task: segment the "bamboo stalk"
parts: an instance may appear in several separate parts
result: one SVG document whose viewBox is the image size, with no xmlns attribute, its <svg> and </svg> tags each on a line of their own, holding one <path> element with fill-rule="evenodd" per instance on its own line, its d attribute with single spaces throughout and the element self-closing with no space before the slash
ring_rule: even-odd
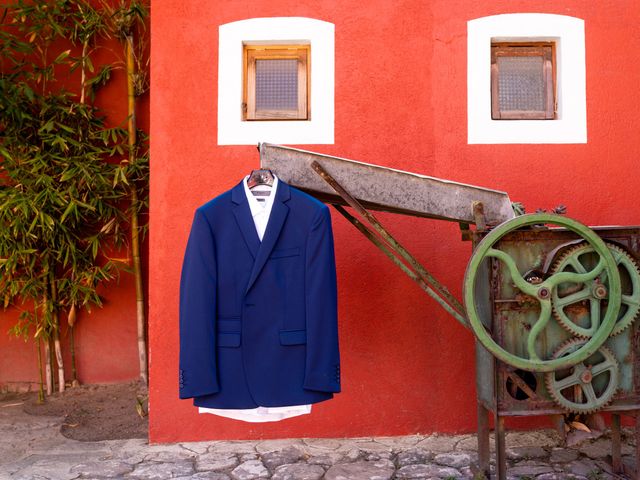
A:
<svg viewBox="0 0 640 480">
<path fill-rule="evenodd" d="M 74 330 L 76 315 L 75 305 L 72 304 L 69 316 L 69 337 L 71 357 L 72 381 L 71 386 L 75 387 L 79 385 L 77 378 L 77 370 L 75 353 Z M 89 44 L 89 39 L 85 38 L 83 42 L 82 48 L 81 65 L 80 69 L 81 73 L 80 88 L 80 103 L 85 104 L 86 80 L 86 61 Z M 78 7 L 84 16 L 84 12 L 80 3 Z M 73 321 L 70 319 L 73 315 Z"/>
<path fill-rule="evenodd" d="M 58 368 L 58 392 L 64 392 L 65 388 L 65 374 L 60 339 L 60 332 L 59 311 L 57 305 L 57 290 L 55 280 L 54 273 L 50 271 L 50 278 L 51 296 L 53 320 L 53 339 L 56 361 Z"/>
<path fill-rule="evenodd" d="M 74 333 L 74 327 L 69 327 L 70 343 L 70 349 L 72 364 L 72 377 L 71 384 L 73 388 L 79 386 L 79 382 L 77 378 L 77 372 L 75 356 Z"/>
<path fill-rule="evenodd" d="M 49 295 L 48 283 L 45 286 L 47 289 L 42 302 L 44 324 L 43 327 L 44 342 L 45 364 L 45 369 L 46 391 L 47 395 L 51 395 L 53 391 L 52 362 L 49 333 L 50 325 L 50 312 L 48 311 Z M 44 273 L 45 272 L 44 278 L 48 280 L 48 263 L 45 261 Z"/>
<path fill-rule="evenodd" d="M 85 103 L 86 75 L 86 69 L 85 67 L 86 63 L 86 59 L 88 47 L 88 40 L 84 40 L 82 49 L 81 66 L 81 84 L 80 103 L 83 104 Z"/>
<path fill-rule="evenodd" d="M 51 338 L 48 339 L 49 345 L 49 359 L 51 367 L 50 368 L 50 375 L 51 379 L 52 393 L 56 390 L 56 379 L 54 371 L 55 357 L 54 348 L 52 348 L 52 343 L 53 343 Z"/>
<path fill-rule="evenodd" d="M 139 370 L 140 380 L 146 385 L 148 384 L 147 355 L 146 349 L 145 326 L 146 322 L 144 304 L 144 296 L 140 255 L 140 246 L 138 212 L 138 197 L 137 190 L 134 180 L 130 183 L 131 195 L 131 243 L 136 293 L 137 338 L 139 359 Z M 135 69 L 133 35 L 129 33 L 125 38 L 126 63 L 127 71 L 128 113 L 128 131 L 129 161 L 131 166 L 135 162 L 136 142 L 135 87 L 134 89 Z"/>
<path fill-rule="evenodd" d="M 79 382 L 77 378 L 77 373 L 75 351 L 74 332 L 75 324 L 77 317 L 77 312 L 75 304 L 72 304 L 69 313 L 68 317 L 69 335 L 70 349 L 71 357 L 72 377 L 71 386 L 75 387 L 79 386 Z"/>
<path fill-rule="evenodd" d="M 52 395 L 53 391 L 52 377 L 51 358 L 51 352 L 50 348 L 49 339 L 45 339 L 44 343 L 45 365 L 45 369 L 46 391 L 47 395 Z"/>
<path fill-rule="evenodd" d="M 58 392 L 64 392 L 65 388 L 65 376 L 62 353 L 60 340 L 59 335 L 59 331 L 58 312 L 54 313 L 54 317 L 56 324 L 54 327 L 53 336 L 54 348 L 56 360 L 58 367 Z"/>
<path fill-rule="evenodd" d="M 41 342 L 40 336 L 37 339 L 37 356 L 38 360 L 39 382 L 38 399 L 38 403 L 44 403 L 44 377 L 42 361 Z"/>
<path fill-rule="evenodd" d="M 41 342 L 42 328 L 40 324 L 40 318 L 38 315 L 38 307 L 36 303 L 34 306 L 34 313 L 36 332 L 36 336 L 37 358 L 39 379 L 38 396 L 38 403 L 44 403 L 45 398 L 44 385 L 44 369 L 41 348 L 42 350 Z"/>
</svg>

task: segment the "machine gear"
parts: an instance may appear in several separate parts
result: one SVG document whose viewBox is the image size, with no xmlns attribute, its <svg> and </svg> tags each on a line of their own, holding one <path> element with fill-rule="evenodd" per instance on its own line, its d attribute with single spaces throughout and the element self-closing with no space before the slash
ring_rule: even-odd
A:
<svg viewBox="0 0 640 480">
<path fill-rule="evenodd" d="M 619 366 L 614 354 L 606 346 L 601 346 L 596 352 L 581 362 L 569 367 L 559 369 L 545 374 L 545 384 L 548 392 L 555 402 L 570 412 L 577 413 L 591 413 L 604 407 L 612 400 L 619 384 Z M 583 347 L 587 340 L 574 338 L 564 343 L 555 351 L 553 358 L 560 359 Z"/>
<path fill-rule="evenodd" d="M 609 300 L 609 292 L 607 276 L 607 272 L 603 271 L 598 277 L 583 283 L 566 282 L 559 284 L 553 292 L 553 314 L 559 324 L 572 334 L 579 337 L 590 338 L 600 325 Z M 607 242 L 607 246 L 611 252 L 618 266 L 622 284 L 621 307 L 611 335 L 619 334 L 631 325 L 640 311 L 640 270 L 632 257 L 620 247 Z M 591 245 L 582 243 L 565 251 L 555 263 L 551 273 L 555 274 L 560 272 L 583 273 L 590 270 L 597 264 L 598 256 Z"/>
<path fill-rule="evenodd" d="M 498 359 L 516 368 L 527 371 L 548 372 L 583 361 L 607 340 L 617 320 L 620 307 L 621 282 L 618 267 L 611 251 L 600 237 L 592 230 L 577 221 L 561 216 L 549 214 L 527 214 L 504 222 L 495 228 L 478 243 L 468 264 L 465 276 L 464 291 L 465 307 L 471 328 L 482 345 Z M 504 236 L 521 228 L 542 228 L 546 225 L 554 225 L 564 227 L 579 235 L 596 253 L 597 264 L 589 270 L 584 269 L 580 272 L 559 272 L 529 283 L 532 277 L 526 273 L 527 280 L 519 270 L 515 260 L 506 252 L 497 248 L 501 240 Z M 604 295 L 608 293 L 609 301 L 606 311 L 594 332 L 582 346 L 568 353 L 565 358 L 540 358 L 538 346 L 543 341 L 541 335 L 552 316 L 553 308 L 553 293 L 560 284 L 585 284 L 604 276 L 608 281 L 608 290 L 599 289 L 597 295 Z M 488 260 L 501 262 L 516 288 L 539 304 L 540 309 L 537 319 L 523 336 L 524 348 L 522 352 L 511 352 L 497 342 L 485 325 L 476 307 L 476 286 L 482 264 Z"/>
</svg>

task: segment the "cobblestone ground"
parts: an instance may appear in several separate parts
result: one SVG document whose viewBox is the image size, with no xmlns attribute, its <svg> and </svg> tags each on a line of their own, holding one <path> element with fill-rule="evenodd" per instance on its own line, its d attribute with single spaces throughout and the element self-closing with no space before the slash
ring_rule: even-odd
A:
<svg viewBox="0 0 640 480">
<path fill-rule="evenodd" d="M 75 479 L 167 479 L 252 480 L 256 479 L 301 480 L 475 479 L 471 465 L 477 460 L 475 435 L 445 436 L 420 436 L 331 439 L 305 439 L 250 441 L 221 441 L 152 445 L 140 439 L 93 442 L 80 442 L 67 439 L 59 434 L 62 418 L 30 416 L 22 412 L 19 406 L 0 405 L 0 479 L 70 480 Z M 567 479 L 592 480 L 625 478 L 612 473 L 606 459 L 610 452 L 610 442 L 606 435 L 571 449 L 560 447 L 557 435 L 553 431 L 509 432 L 507 436 L 508 479 L 562 480 Z M 622 450 L 626 462 L 635 463 L 632 441 L 629 432 L 625 432 Z"/>
</svg>

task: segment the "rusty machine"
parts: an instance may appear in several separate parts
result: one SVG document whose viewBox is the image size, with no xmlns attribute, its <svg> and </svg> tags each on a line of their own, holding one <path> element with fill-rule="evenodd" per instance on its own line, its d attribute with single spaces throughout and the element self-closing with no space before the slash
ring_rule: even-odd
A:
<svg viewBox="0 0 640 480">
<path fill-rule="evenodd" d="M 640 470 L 621 461 L 621 415 L 634 417 L 637 464 L 640 454 L 640 332 L 636 318 L 640 309 L 640 227 L 588 227 L 563 215 L 543 213 L 517 215 L 506 193 L 296 149 L 263 143 L 259 145 L 261 168 L 270 169 L 288 183 L 330 204 L 458 321 L 475 335 L 478 409 L 478 470 L 489 477 L 489 425 L 493 415 L 496 451 L 496 479 L 506 480 L 505 443 L 505 417 L 515 416 L 550 415 L 562 422 L 566 413 L 608 412 L 611 416 L 612 452 L 612 471 L 640 480 Z M 371 209 L 458 222 L 464 239 L 472 241 L 473 251 L 464 276 L 464 304 L 453 296 L 381 225 Z M 357 217 L 344 207 L 349 205 Z"/>
</svg>

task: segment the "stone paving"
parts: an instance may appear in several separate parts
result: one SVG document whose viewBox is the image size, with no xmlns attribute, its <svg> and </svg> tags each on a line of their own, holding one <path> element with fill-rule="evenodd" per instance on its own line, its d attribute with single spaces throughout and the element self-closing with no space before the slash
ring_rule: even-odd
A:
<svg viewBox="0 0 640 480">
<path fill-rule="evenodd" d="M 24 413 L 20 406 L 0 405 L 0 479 L 24 480 L 119 479 L 145 480 L 158 479 L 251 480 L 262 479 L 285 480 L 344 480 L 475 479 L 472 466 L 477 457 L 475 435 L 442 436 L 438 435 L 337 439 L 304 439 L 249 441 L 220 441 L 151 445 L 141 439 L 88 442 L 79 442 L 65 438 L 59 432 L 63 418 L 32 416 Z M 606 435 L 571 449 L 559 446 L 559 439 L 553 431 L 509 432 L 507 438 L 508 474 L 510 480 L 599 480 L 625 478 L 612 473 L 605 459 L 610 453 L 610 443 Z M 625 432 L 622 450 L 624 459 L 634 462 L 632 441 L 629 432 Z"/>
</svg>

